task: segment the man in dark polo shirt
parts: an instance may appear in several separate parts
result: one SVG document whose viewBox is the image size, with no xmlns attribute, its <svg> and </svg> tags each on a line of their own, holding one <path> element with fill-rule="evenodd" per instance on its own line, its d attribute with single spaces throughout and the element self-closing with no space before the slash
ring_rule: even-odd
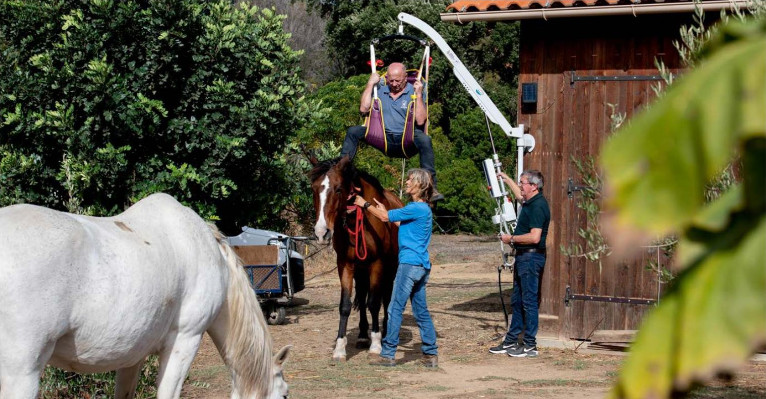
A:
<svg viewBox="0 0 766 399">
<path fill-rule="evenodd" d="M 511 304 L 513 313 L 510 325 L 502 343 L 488 350 L 492 353 L 505 353 L 513 357 L 536 357 L 538 353 L 536 345 L 536 335 L 538 330 L 539 282 L 546 259 L 546 241 L 550 220 L 550 210 L 547 200 L 542 196 L 543 182 L 543 174 L 536 170 L 522 172 L 518 185 L 504 173 L 500 173 L 501 178 L 511 189 L 515 197 L 523 201 L 516 228 L 513 235 L 502 234 L 500 238 L 504 243 L 512 245 L 516 249 L 515 268 Z M 523 344 L 518 342 L 518 338 L 523 330 Z"/>
</svg>

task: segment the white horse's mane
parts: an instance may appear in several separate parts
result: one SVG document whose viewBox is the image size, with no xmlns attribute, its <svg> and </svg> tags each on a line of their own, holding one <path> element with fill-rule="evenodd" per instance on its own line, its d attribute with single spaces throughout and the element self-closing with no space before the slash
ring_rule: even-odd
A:
<svg viewBox="0 0 766 399">
<path fill-rule="evenodd" d="M 270 358 L 272 351 L 272 344 L 267 325 L 259 304 L 245 273 L 241 261 L 231 248 L 215 225 L 209 224 L 228 266 L 229 286 L 225 305 L 228 311 L 228 335 L 221 351 L 226 363 L 233 369 L 234 392 L 238 392 L 244 397 L 248 398 L 252 397 L 265 398 L 269 397 L 271 388 L 270 382 L 273 369 L 272 361 L 256 361 L 256 359 Z"/>
</svg>

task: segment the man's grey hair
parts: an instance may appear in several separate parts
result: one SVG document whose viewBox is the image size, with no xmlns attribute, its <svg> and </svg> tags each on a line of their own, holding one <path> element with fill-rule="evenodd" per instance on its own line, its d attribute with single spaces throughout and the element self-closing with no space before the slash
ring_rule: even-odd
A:
<svg viewBox="0 0 766 399">
<path fill-rule="evenodd" d="M 537 186 L 538 191 L 543 191 L 544 179 L 543 174 L 537 170 L 528 170 L 522 173 L 521 177 L 526 177 L 528 182 Z"/>
</svg>

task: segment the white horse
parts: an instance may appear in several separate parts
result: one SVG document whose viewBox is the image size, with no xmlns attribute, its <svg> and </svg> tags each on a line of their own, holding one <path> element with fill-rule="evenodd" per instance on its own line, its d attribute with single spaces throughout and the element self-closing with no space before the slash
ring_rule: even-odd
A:
<svg viewBox="0 0 766 399">
<path fill-rule="evenodd" d="M 204 333 L 208 332 L 231 373 L 233 388 L 231 398 L 279 398 L 288 396 L 281 369 L 290 347 L 283 348 L 273 359 L 271 338 L 257 300 L 238 259 L 216 228 L 209 226 L 194 212 L 166 194 L 154 194 L 142 200 L 118 216 L 102 218 L 81 216 L 29 205 L 16 205 L 0 209 L 0 399 L 36 399 L 40 376 L 46 364 L 81 373 L 103 372 L 117 369 L 115 398 L 133 398 L 140 371 L 148 354 L 158 354 L 160 363 L 157 379 L 157 399 L 179 398 L 183 383 Z"/>
</svg>

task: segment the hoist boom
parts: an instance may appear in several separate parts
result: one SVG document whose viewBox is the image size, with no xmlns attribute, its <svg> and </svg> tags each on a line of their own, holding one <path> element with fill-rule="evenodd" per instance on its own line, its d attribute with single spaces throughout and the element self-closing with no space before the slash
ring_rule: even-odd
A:
<svg viewBox="0 0 766 399">
<path fill-rule="evenodd" d="M 444 40 L 439 33 L 423 21 L 411 15 L 404 13 L 400 13 L 397 18 L 402 22 L 412 26 L 420 30 L 434 42 L 439 49 L 447 58 L 453 67 L 453 72 L 464 87 L 486 115 L 490 121 L 498 125 L 506 135 L 519 139 L 524 139 L 523 125 L 515 128 L 511 126 L 492 101 L 454 52 Z"/>
</svg>

